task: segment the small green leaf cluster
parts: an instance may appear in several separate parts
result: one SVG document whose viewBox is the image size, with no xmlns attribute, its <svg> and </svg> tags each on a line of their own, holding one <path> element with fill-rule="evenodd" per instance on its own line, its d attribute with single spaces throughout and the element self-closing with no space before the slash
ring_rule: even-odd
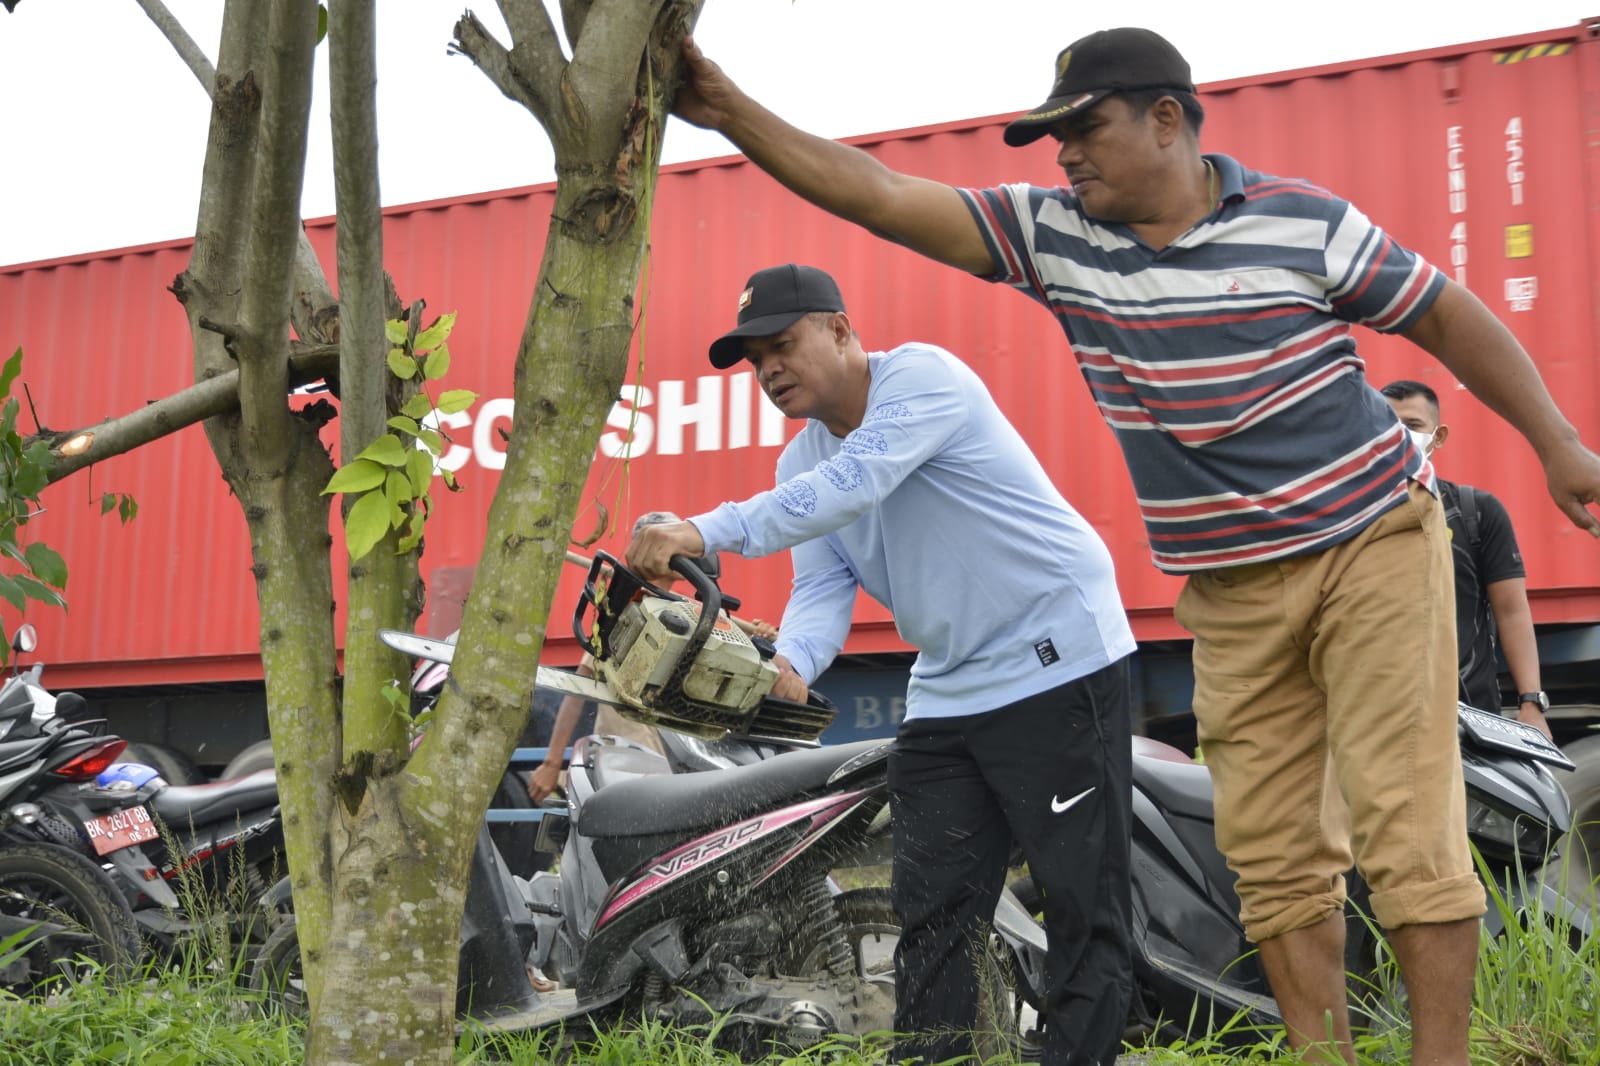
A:
<svg viewBox="0 0 1600 1066">
<path fill-rule="evenodd" d="M 138 506 L 133 496 L 129 494 L 108 492 L 101 495 L 101 514 L 105 515 L 114 509 L 118 512 L 120 520 L 124 525 L 130 522 L 137 516 Z"/>
<path fill-rule="evenodd" d="M 39 496 L 48 483 L 48 472 L 53 461 L 48 442 L 40 439 L 25 447 L 17 425 L 21 404 L 9 391 L 21 372 L 22 351 L 19 347 L 0 369 L 0 499 L 0 554 L 19 565 L 12 573 L 0 573 L 0 597 L 20 611 L 30 599 L 54 606 L 66 605 L 62 593 L 67 583 L 67 568 L 60 554 L 42 543 L 20 543 L 19 531 L 39 510 Z M 9 657 L 9 635 L 0 622 L 0 664 Z"/>
<path fill-rule="evenodd" d="M 392 530 L 403 530 L 396 551 L 401 554 L 413 550 L 420 542 L 433 504 L 429 489 L 436 474 L 452 492 L 459 490 L 453 474 L 436 466 L 444 447 L 443 435 L 423 422 L 431 413 L 452 414 L 468 409 L 478 396 L 466 389 L 443 390 L 436 399 L 427 392 L 428 382 L 438 382 L 448 371 L 451 359 L 447 341 L 457 318 L 453 311 L 441 316 L 418 333 L 402 319 L 388 321 L 385 332 L 391 345 L 386 363 L 395 376 L 420 388 L 388 421 L 389 430 L 340 467 L 323 490 L 324 494 L 342 493 L 353 500 L 345 520 L 347 551 L 352 562 L 363 557 Z"/>
</svg>

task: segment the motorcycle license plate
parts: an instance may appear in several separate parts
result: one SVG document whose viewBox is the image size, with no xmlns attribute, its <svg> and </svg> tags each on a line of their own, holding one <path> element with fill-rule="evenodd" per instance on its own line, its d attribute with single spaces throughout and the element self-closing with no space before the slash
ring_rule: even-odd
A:
<svg viewBox="0 0 1600 1066">
<path fill-rule="evenodd" d="M 1457 706 L 1459 719 L 1468 737 L 1481 746 L 1524 756 L 1564 769 L 1574 769 L 1574 763 L 1536 728 L 1516 720 L 1489 713 L 1461 704 Z"/>
<path fill-rule="evenodd" d="M 97 854 L 102 856 L 126 847 L 156 839 L 158 835 L 157 826 L 143 805 L 87 820 L 83 823 L 90 842 Z"/>
</svg>

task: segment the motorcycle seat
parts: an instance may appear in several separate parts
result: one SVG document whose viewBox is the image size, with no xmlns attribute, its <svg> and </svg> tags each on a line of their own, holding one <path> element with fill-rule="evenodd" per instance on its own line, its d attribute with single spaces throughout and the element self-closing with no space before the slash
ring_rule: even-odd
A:
<svg viewBox="0 0 1600 1066">
<path fill-rule="evenodd" d="M 664 757 L 653 752 L 626 745 L 608 745 L 590 744 L 593 783 L 597 790 L 602 790 L 624 781 L 636 779 L 641 776 L 670 774 L 672 769 Z"/>
<path fill-rule="evenodd" d="M 594 793 L 576 814 L 576 828 L 589 838 L 643 836 L 692 830 L 716 824 L 728 824 L 782 804 L 787 800 L 797 801 L 823 788 L 836 770 L 858 755 L 887 745 L 882 739 L 784 753 L 754 764 L 691 774 L 648 775 L 620 781 Z"/>
<path fill-rule="evenodd" d="M 242 777 L 195 786 L 170 786 L 158 793 L 148 801 L 149 808 L 173 829 L 179 831 L 224 819 L 237 813 L 271 805 L 278 801 L 274 769 L 264 769 Z"/>
<path fill-rule="evenodd" d="M 1135 752 L 1132 762 L 1132 775 L 1135 787 L 1144 792 L 1160 807 L 1173 813 L 1208 821 L 1214 819 L 1214 791 L 1209 772 L 1203 764 L 1182 763 L 1159 757 L 1151 757 Z"/>
</svg>

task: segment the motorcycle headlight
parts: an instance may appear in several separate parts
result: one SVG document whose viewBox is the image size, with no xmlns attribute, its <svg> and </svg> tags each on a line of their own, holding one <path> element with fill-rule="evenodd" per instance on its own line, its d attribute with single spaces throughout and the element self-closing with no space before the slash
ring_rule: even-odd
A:
<svg viewBox="0 0 1600 1066">
<path fill-rule="evenodd" d="M 1541 863 L 1554 842 L 1543 823 L 1529 817 L 1517 817 L 1491 806 L 1470 794 L 1467 798 L 1467 827 L 1469 835 L 1482 851 L 1487 844 L 1504 853 L 1515 852 Z"/>
</svg>

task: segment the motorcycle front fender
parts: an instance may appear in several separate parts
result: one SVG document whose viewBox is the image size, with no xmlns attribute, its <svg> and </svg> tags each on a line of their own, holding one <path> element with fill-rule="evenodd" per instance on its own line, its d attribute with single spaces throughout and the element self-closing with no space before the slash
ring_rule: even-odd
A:
<svg viewBox="0 0 1600 1066">
<path fill-rule="evenodd" d="M 1520 877 L 1510 876 L 1502 879 L 1501 884 L 1506 907 L 1514 914 L 1524 912 L 1542 916 L 1546 922 L 1564 924 L 1570 928 L 1575 939 L 1587 938 L 1594 930 L 1594 911 L 1592 907 L 1575 903 L 1557 888 L 1544 882 L 1538 870 Z M 1483 920 L 1485 927 L 1492 936 L 1498 937 L 1506 932 L 1505 915 L 1492 898 Z"/>
</svg>

